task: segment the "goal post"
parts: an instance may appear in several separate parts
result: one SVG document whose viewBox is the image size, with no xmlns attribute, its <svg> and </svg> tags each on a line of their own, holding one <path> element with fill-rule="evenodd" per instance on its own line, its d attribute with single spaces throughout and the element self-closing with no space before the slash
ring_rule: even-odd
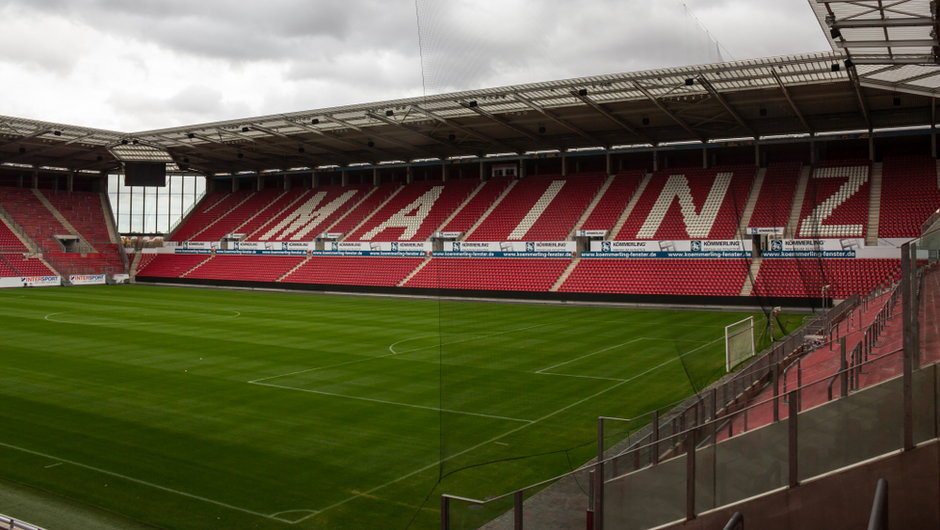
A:
<svg viewBox="0 0 940 530">
<path fill-rule="evenodd" d="M 754 322 L 753 315 L 737 322 L 730 324 L 725 327 L 726 365 L 726 371 L 730 372 L 734 367 L 755 355 Z"/>
</svg>

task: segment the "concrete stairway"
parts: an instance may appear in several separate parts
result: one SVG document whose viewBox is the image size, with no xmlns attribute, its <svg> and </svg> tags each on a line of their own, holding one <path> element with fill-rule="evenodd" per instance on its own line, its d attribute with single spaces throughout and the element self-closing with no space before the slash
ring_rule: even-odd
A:
<svg viewBox="0 0 940 530">
<path fill-rule="evenodd" d="M 280 277 L 275 281 L 280 282 L 284 280 L 284 279 L 288 277 L 305 264 L 311 259 L 311 257 L 307 257 Z"/>
<path fill-rule="evenodd" d="M 23 229 L 4 208 L 0 205 L 0 217 L 23 244 L 26 246 L 30 253 L 35 254 L 42 253 L 38 246 L 26 233 Z"/>
<path fill-rule="evenodd" d="M 871 190 L 868 217 L 868 231 L 866 235 L 865 244 L 869 246 L 875 246 L 878 242 L 878 237 L 880 220 L 881 202 L 881 194 L 883 178 L 883 167 L 882 163 L 873 163 L 871 170 Z"/>
<path fill-rule="evenodd" d="M 652 178 L 652 173 L 647 173 L 643 178 L 640 183 L 617 222 L 611 230 L 608 239 L 615 239 L 626 222 Z"/>
<path fill-rule="evenodd" d="M 736 239 L 742 238 L 745 234 L 751 219 L 767 172 L 766 168 L 759 168 L 754 179 L 750 194 L 742 215 L 736 235 Z"/>
<path fill-rule="evenodd" d="M 512 180 L 499 196 L 476 221 L 465 234 L 461 236 L 460 241 L 464 240 L 476 230 L 488 217 L 493 211 L 500 204 L 516 185 L 520 181 L 516 180 Z"/>
<path fill-rule="evenodd" d="M 583 225 L 593 212 L 613 182 L 614 178 L 614 175 L 609 175 L 605 181 L 581 216 L 575 224 L 572 230 L 569 234 L 569 239 L 573 238 L 575 234 Z"/>
<path fill-rule="evenodd" d="M 803 204 L 810 176 L 813 168 L 809 166 L 804 166 L 801 171 L 788 220 L 784 235 L 787 238 L 792 238 L 796 235 L 796 231 L 799 224 Z"/>
<path fill-rule="evenodd" d="M 456 209 L 435 229 L 435 233 L 440 231 L 452 221 L 481 190 L 487 182 L 481 181 Z"/>
<path fill-rule="evenodd" d="M 571 261 L 566 269 L 559 277 L 549 291 L 552 292 L 557 292 L 567 279 L 573 271 L 582 258 L 576 257 Z"/>
<path fill-rule="evenodd" d="M 428 256 L 417 267 L 402 280 L 396 285 L 399 287 L 404 286 L 408 281 L 418 273 L 427 265 L 428 265 L 432 258 Z"/>
<path fill-rule="evenodd" d="M 763 258 L 757 258 L 752 260 L 749 271 L 741 290 L 740 296 L 749 296 L 753 293 L 754 284 L 758 276 Z"/>
<path fill-rule="evenodd" d="M 85 239 L 79 232 L 38 189 L 31 189 L 33 193 L 37 198 L 49 211 L 58 222 L 69 231 L 69 235 L 76 235 L 80 240 L 78 247 L 81 253 L 94 253 L 96 251 Z"/>
</svg>

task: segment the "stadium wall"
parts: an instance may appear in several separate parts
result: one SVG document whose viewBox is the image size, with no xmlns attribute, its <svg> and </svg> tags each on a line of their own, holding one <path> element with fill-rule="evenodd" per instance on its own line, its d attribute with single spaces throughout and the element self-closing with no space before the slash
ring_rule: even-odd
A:
<svg viewBox="0 0 940 530">
<path fill-rule="evenodd" d="M 724 307 L 749 308 L 760 306 L 773 307 L 777 306 L 799 310 L 816 310 L 833 304 L 832 300 L 818 297 L 764 297 L 756 298 L 752 296 L 694 296 L 548 292 L 483 290 L 442 289 L 324 284 L 308 284 L 277 282 L 259 282 L 235 280 L 179 278 L 136 276 L 137 283 L 223 287 L 227 288 L 325 292 L 337 293 L 444 298 L 496 299 L 564 303 L 595 303 L 641 305 L 660 305 L 681 308 Z"/>
</svg>

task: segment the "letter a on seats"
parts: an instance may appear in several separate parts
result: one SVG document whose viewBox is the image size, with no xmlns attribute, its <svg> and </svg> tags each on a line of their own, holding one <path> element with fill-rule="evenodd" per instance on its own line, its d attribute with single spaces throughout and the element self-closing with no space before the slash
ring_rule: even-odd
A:
<svg viewBox="0 0 940 530">
<path fill-rule="evenodd" d="M 405 228 L 398 240 L 408 240 L 415 236 L 429 214 L 432 208 L 442 193 L 443 186 L 435 186 L 380 224 L 363 235 L 361 239 L 365 241 L 370 240 L 385 230 L 391 228 Z"/>
</svg>

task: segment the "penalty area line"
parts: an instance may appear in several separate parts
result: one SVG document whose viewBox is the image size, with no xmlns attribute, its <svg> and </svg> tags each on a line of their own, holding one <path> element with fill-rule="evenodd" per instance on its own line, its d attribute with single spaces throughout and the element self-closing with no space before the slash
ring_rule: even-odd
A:
<svg viewBox="0 0 940 530">
<path fill-rule="evenodd" d="M 255 511 L 194 494 L 189 493 L 143 480 L 75 461 L 58 457 L 53 455 L 9 444 L 1 441 L 0 446 L 25 453 L 54 460 L 61 464 L 69 464 L 74 466 L 121 479 L 134 483 L 218 506 L 267 519 L 293 524 L 294 521 Z M 319 513 L 314 510 L 303 510 L 311 513 L 307 517 Z"/>
<path fill-rule="evenodd" d="M 531 420 L 504 416 L 442 408 L 411 404 L 365 397 L 348 395 L 311 389 L 306 389 L 283 385 L 279 385 L 271 383 L 257 382 L 248 382 L 256 385 L 315 394 L 346 399 L 356 400 L 380 404 L 425 410 L 437 412 L 442 412 L 480 417 L 526 423 L 531 423 Z"/>
<path fill-rule="evenodd" d="M 724 339 L 724 337 L 720 337 L 684 354 L 666 361 L 628 379 L 616 382 L 608 387 L 545 415 L 475 445 L 443 458 L 433 463 L 420 468 L 394 479 L 320 509 L 317 514 L 322 513 L 347 503 L 360 497 L 370 495 L 380 490 L 416 475 L 439 466 L 445 462 L 476 450 L 489 444 L 496 443 L 506 437 L 533 425 L 539 423 L 624 385 L 679 359 L 683 356 L 690 354 L 704 347 Z M 296 521 L 296 523 L 300 523 L 316 514 L 310 514 Z"/>
</svg>

